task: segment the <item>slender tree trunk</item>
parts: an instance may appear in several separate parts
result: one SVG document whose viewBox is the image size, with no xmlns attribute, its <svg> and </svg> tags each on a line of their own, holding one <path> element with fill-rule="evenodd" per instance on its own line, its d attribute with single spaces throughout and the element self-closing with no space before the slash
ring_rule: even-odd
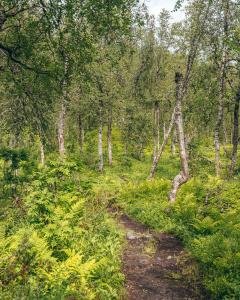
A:
<svg viewBox="0 0 240 300">
<path fill-rule="evenodd" d="M 185 140 L 182 111 L 182 105 L 183 95 L 181 94 L 182 86 L 182 78 L 183 78 L 182 74 L 177 72 L 175 77 L 176 85 L 176 116 L 175 120 L 178 137 L 179 149 L 180 153 L 181 165 L 181 169 L 180 174 L 177 175 L 174 179 L 172 185 L 172 189 L 170 193 L 170 202 L 175 202 L 177 192 L 181 185 L 187 182 L 189 178 L 189 174 L 188 157 L 186 149 Z"/>
<path fill-rule="evenodd" d="M 112 166 L 112 109 L 111 107 L 109 108 L 108 123 L 107 139 L 108 145 L 108 156 L 109 166 Z"/>
<path fill-rule="evenodd" d="M 228 139 L 227 135 L 226 122 L 224 117 L 223 119 L 223 149 L 226 157 L 228 157 L 228 153 L 227 149 Z"/>
<path fill-rule="evenodd" d="M 99 125 L 98 140 L 98 144 L 99 162 L 99 171 L 102 172 L 103 172 L 103 165 L 104 167 L 103 158 L 103 143 L 102 139 L 103 133 L 103 115 L 102 117 L 103 111 L 103 104 L 102 100 L 100 100 L 99 107 Z"/>
<path fill-rule="evenodd" d="M 176 139 L 176 130 L 174 130 L 172 135 L 171 146 L 171 152 L 172 156 L 175 156 L 176 154 L 176 145 L 175 147 Z"/>
<path fill-rule="evenodd" d="M 221 166 L 220 159 L 220 131 L 223 118 L 224 107 L 223 109 L 224 103 L 225 87 L 222 85 L 225 85 L 225 81 L 223 78 L 223 74 L 221 70 L 222 75 L 221 76 L 221 88 L 219 101 L 218 110 L 217 121 L 216 121 L 214 137 L 215 151 L 215 164 L 216 176 L 220 176 L 220 164 Z"/>
<path fill-rule="evenodd" d="M 160 145 L 160 108 L 159 101 L 156 101 L 154 107 L 154 146 L 153 161 L 154 161 L 159 151 Z"/>
<path fill-rule="evenodd" d="M 225 79 L 223 79 L 223 70 L 221 70 L 221 80 L 220 95 L 218 107 L 218 112 L 217 119 L 215 127 L 214 137 L 215 151 L 215 168 L 216 176 L 220 176 L 220 169 L 221 165 L 220 158 L 220 131 L 223 119 L 224 107 L 225 86 Z"/>
<path fill-rule="evenodd" d="M 68 61 L 67 57 L 65 57 L 64 68 L 64 76 L 62 86 L 62 91 L 63 91 L 61 107 L 59 115 L 58 128 L 58 132 L 59 152 L 61 158 L 62 156 L 62 159 L 65 155 L 65 124 L 66 108 L 67 96 L 68 98 L 67 89 L 67 81 L 68 65 Z"/>
<path fill-rule="evenodd" d="M 40 161 L 43 166 L 45 165 L 45 156 L 44 145 L 42 141 L 40 139 Z"/>
<path fill-rule="evenodd" d="M 61 106 L 60 114 L 59 115 L 58 132 L 59 151 L 60 157 L 64 157 L 65 153 L 65 145 L 64 136 L 65 122 L 65 118 L 66 110 L 65 103 L 62 103 Z"/>
<path fill-rule="evenodd" d="M 84 128 L 82 118 L 82 116 L 81 111 L 78 115 L 78 126 L 79 132 L 78 137 L 79 139 L 80 153 L 83 153 L 84 141 Z"/>
<path fill-rule="evenodd" d="M 240 94 L 240 84 L 238 90 L 235 100 L 234 115 L 234 122 L 232 138 L 232 154 L 230 170 L 230 176 L 232 176 L 234 172 L 235 167 L 237 162 L 237 154 L 239 139 L 239 112 Z"/>
<path fill-rule="evenodd" d="M 168 140 L 169 137 L 173 128 L 175 117 L 175 110 L 174 108 L 168 130 L 165 135 L 165 137 L 161 146 L 153 162 L 148 179 L 152 179 L 154 176 L 156 172 L 157 166 L 163 152 L 167 144 Z"/>
<path fill-rule="evenodd" d="M 229 8 L 229 0 L 223 0 L 222 2 L 224 10 L 224 37 L 222 53 L 221 65 L 220 72 L 220 92 L 218 108 L 218 113 L 216 122 L 214 135 L 215 153 L 215 162 L 216 176 L 220 176 L 220 165 L 221 167 L 220 158 L 220 129 L 222 124 L 223 118 L 224 108 L 224 104 L 226 89 L 226 71 L 228 56 L 227 46 L 225 41 L 228 37 L 228 30 Z"/>
<path fill-rule="evenodd" d="M 227 128 L 226 119 L 223 120 L 223 125 L 224 139 L 225 147 L 227 145 L 229 141 L 228 136 L 228 132 Z"/>
<path fill-rule="evenodd" d="M 163 135 L 164 139 L 166 135 L 166 125 L 164 121 L 163 123 Z"/>
</svg>

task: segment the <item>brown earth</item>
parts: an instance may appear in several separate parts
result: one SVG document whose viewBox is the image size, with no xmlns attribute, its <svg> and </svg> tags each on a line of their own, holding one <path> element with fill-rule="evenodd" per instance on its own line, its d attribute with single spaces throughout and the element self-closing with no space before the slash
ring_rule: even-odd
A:
<svg viewBox="0 0 240 300">
<path fill-rule="evenodd" d="M 157 233 L 149 229 L 145 226 L 131 219 L 125 215 L 118 214 L 118 220 L 126 234 L 127 241 L 124 253 L 122 258 L 123 266 L 123 273 L 125 274 L 127 295 L 122 300 L 165 300 L 196 299 L 209 299 L 200 292 L 201 289 L 197 279 L 196 281 L 196 264 L 186 254 L 180 241 L 171 235 L 163 233 Z"/>
</svg>

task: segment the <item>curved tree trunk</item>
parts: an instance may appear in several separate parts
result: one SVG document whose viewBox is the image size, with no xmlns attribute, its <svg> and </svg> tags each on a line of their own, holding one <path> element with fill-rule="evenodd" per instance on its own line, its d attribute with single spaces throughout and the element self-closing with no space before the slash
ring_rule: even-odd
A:
<svg viewBox="0 0 240 300">
<path fill-rule="evenodd" d="M 237 154 L 239 139 L 239 113 L 240 95 L 240 85 L 235 99 L 234 118 L 233 134 L 232 139 L 232 143 L 233 147 L 232 150 L 232 154 L 230 170 L 230 176 L 232 176 L 234 172 L 235 167 L 237 162 Z"/>
<path fill-rule="evenodd" d="M 175 121 L 178 140 L 180 158 L 181 162 L 181 170 L 179 174 L 175 177 L 172 183 L 172 189 L 170 193 L 169 198 L 170 202 L 175 202 L 177 193 L 182 184 L 186 183 L 189 178 L 189 174 L 188 157 L 185 142 L 184 128 L 183 124 L 182 107 L 182 102 L 184 98 L 187 94 L 190 80 L 191 71 L 199 48 L 199 44 L 202 38 L 204 31 L 205 21 L 206 21 L 210 6 L 210 0 L 206 5 L 205 9 L 204 18 L 199 18 L 204 15 L 202 9 L 197 12 L 197 18 L 199 23 L 197 27 L 196 26 L 196 31 L 191 40 L 190 50 L 188 55 L 185 75 L 183 80 L 183 76 L 180 72 L 176 72 L 175 76 L 176 90 L 176 119 Z"/>
<path fill-rule="evenodd" d="M 185 140 L 183 121 L 182 110 L 182 103 L 183 95 L 181 94 L 182 86 L 182 79 L 183 77 L 181 73 L 176 73 L 175 79 L 176 85 L 176 116 L 175 120 L 177 133 L 178 135 L 178 139 L 180 155 L 181 163 L 181 169 L 180 174 L 177 175 L 174 179 L 172 183 L 172 189 L 169 196 L 170 202 L 175 202 L 177 192 L 181 185 L 187 182 L 189 178 L 189 174 L 188 157 L 186 149 Z"/>
</svg>

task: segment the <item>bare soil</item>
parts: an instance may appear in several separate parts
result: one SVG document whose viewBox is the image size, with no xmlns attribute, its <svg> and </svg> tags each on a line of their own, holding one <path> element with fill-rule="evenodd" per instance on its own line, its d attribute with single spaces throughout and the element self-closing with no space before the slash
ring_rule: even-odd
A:
<svg viewBox="0 0 240 300">
<path fill-rule="evenodd" d="M 119 222 L 125 232 L 127 241 L 124 253 L 122 258 L 123 268 L 123 273 L 125 274 L 127 295 L 122 300 L 165 300 L 196 299 L 210 299 L 200 293 L 201 289 L 195 274 L 196 268 L 195 264 L 186 254 L 180 241 L 171 235 L 163 233 L 157 233 L 149 229 L 145 226 L 131 219 L 127 216 L 123 214 L 118 214 Z"/>
</svg>

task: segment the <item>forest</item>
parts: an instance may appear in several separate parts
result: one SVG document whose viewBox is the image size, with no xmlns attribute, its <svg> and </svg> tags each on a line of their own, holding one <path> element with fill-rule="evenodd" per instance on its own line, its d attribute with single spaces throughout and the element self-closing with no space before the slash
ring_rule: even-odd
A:
<svg viewBox="0 0 240 300">
<path fill-rule="evenodd" d="M 240 299 L 240 165 L 239 142 L 240 68 L 240 0 L 176 0 L 173 12 L 163 8 L 156 17 L 149 13 L 148 1 L 129 0 L 0 0 L 0 300 L 44 299 L 65 300 L 128 300 Z M 174 12 L 184 9 L 184 19 L 178 22 L 171 17 Z"/>
</svg>

